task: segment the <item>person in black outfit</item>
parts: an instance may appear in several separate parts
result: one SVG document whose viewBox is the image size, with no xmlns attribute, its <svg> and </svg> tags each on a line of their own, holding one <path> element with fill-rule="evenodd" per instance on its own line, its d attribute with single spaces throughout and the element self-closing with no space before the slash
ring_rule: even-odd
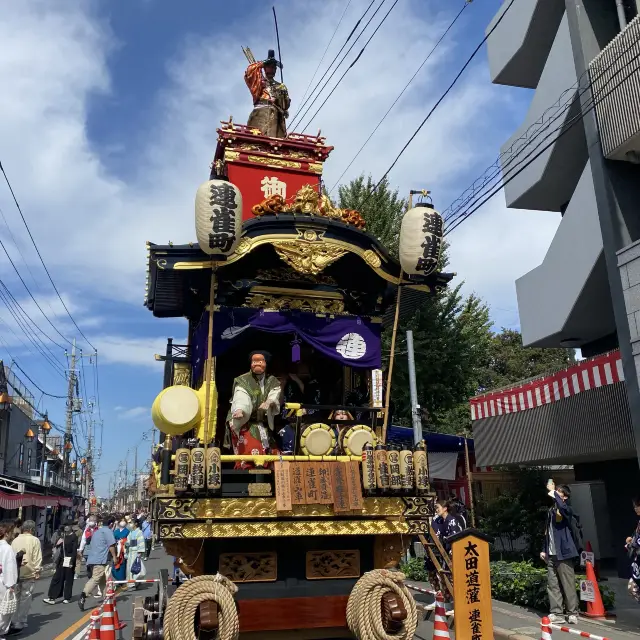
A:
<svg viewBox="0 0 640 640">
<path fill-rule="evenodd" d="M 56 545 L 59 549 L 59 554 L 57 559 L 55 572 L 51 581 L 48 593 L 48 597 L 43 601 L 49 604 L 55 604 L 57 599 L 63 596 L 63 603 L 67 604 L 70 602 L 72 595 L 75 570 L 78 547 L 78 538 L 69 525 L 68 525 L 64 527 L 64 533 Z"/>
</svg>

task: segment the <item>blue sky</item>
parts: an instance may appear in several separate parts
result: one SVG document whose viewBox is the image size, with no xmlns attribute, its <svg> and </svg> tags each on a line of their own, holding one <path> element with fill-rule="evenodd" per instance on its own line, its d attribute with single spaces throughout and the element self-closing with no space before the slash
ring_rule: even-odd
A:
<svg viewBox="0 0 640 640">
<path fill-rule="evenodd" d="M 41 252 L 73 316 L 99 351 L 101 412 L 104 423 L 103 452 L 97 478 L 98 491 L 104 492 L 128 449 L 141 442 L 140 460 L 149 448 L 142 435 L 151 428 L 149 408 L 161 385 L 161 367 L 153 359 L 170 336 L 182 341 L 187 330 L 183 321 L 154 319 L 143 307 L 146 239 L 160 243 L 193 241 L 193 195 L 206 178 L 215 147 L 217 123 L 232 114 L 236 123 L 245 120 L 252 105 L 242 78 L 245 62 L 240 46 L 250 46 L 258 58 L 275 46 L 270 3 L 246 0 L 229 3 L 195 0 L 185 3 L 151 0 L 70 3 L 56 0 L 26 0 L 4 4 L 0 23 L 2 102 L 0 106 L 0 155 Z M 500 146 L 520 123 L 530 99 L 530 91 L 492 86 L 483 51 L 392 172 L 389 180 L 403 192 L 413 188 L 430 188 L 437 206 L 444 208 L 495 159 Z M 309 130 L 320 128 L 336 148 L 326 166 L 325 181 L 331 186 L 463 3 L 450 0 L 400 0 L 391 15 Z M 500 195 L 452 235 L 451 265 L 466 287 L 489 301 L 496 326 L 518 326 L 514 279 L 540 263 L 560 216 L 538 212 L 507 212 Z M 475 46 L 500 4 L 499 0 L 475 0 L 343 180 L 365 172 L 379 177 Z M 293 99 L 293 114 L 348 0 L 277 0 L 286 81 Z M 9 227 L 0 219 L 0 233 L 15 263 L 48 316 L 68 339 L 76 335 L 37 260 L 5 185 L 0 185 L 0 205 Z M 0 303 L 0 356 L 9 362 L 13 356 L 43 390 L 55 395 L 64 394 L 65 382 L 37 353 L 31 353 L 9 329 L 22 336 L 5 307 Z M 2 254 L 0 276 L 34 321 L 46 332 L 50 329 Z M 368 2 L 352 0 L 324 64 L 332 59 Z M 44 397 L 29 384 L 38 401 L 58 424 L 64 424 L 64 401 Z M 93 390 L 92 367 L 86 368 L 87 386 Z M 63 360 L 63 350 L 47 344 Z M 388 1 L 373 24 L 387 11 Z"/>
</svg>

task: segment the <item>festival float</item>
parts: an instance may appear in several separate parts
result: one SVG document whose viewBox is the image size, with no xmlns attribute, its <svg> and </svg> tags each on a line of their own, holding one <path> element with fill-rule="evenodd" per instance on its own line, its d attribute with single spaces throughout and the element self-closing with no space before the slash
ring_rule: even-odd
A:
<svg viewBox="0 0 640 640">
<path fill-rule="evenodd" d="M 166 344 L 163 388 L 152 405 L 152 417 L 162 436 L 154 458 L 152 513 L 158 539 L 189 580 L 176 586 L 164 571 L 156 598 L 136 599 L 133 637 L 178 639 L 200 637 L 313 638 L 372 637 L 374 627 L 400 638 L 412 638 L 417 622 L 416 605 L 395 569 L 415 535 L 428 535 L 434 497 L 430 490 L 426 446 L 420 441 L 412 451 L 386 444 L 390 390 L 382 370 L 382 331 L 396 332 L 399 321 L 453 276 L 437 272 L 443 221 L 428 201 L 409 208 L 403 219 L 398 263 L 366 228 L 366 221 L 358 211 L 338 208 L 322 190 L 322 173 L 333 148 L 320 136 L 285 132 L 289 97 L 285 86 L 274 77 L 279 64 L 271 50 L 266 60 L 257 62 L 246 48 L 249 65 L 244 77 L 255 104 L 247 124 L 222 121 L 209 177 L 195 192 L 195 242 L 183 245 L 149 243 L 146 306 L 158 318 L 187 318 L 188 344 Z"/>
</svg>

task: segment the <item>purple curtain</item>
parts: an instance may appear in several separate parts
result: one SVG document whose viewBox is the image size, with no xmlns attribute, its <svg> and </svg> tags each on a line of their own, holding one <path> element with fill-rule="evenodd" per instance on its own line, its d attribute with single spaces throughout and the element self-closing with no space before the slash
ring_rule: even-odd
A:
<svg viewBox="0 0 640 640">
<path fill-rule="evenodd" d="M 324 355 L 351 367 L 372 369 L 381 367 L 381 325 L 362 318 L 352 316 L 328 317 L 318 317 L 311 313 L 297 312 L 272 312 L 242 308 L 223 308 L 215 312 L 214 321 L 214 355 L 220 355 L 236 344 L 236 339 L 248 330 L 257 330 L 272 333 L 287 333 L 296 334 L 302 340 Z M 202 372 L 206 357 L 208 325 L 208 312 L 205 311 L 199 323 L 193 331 L 191 343 L 194 380 L 198 379 Z"/>
</svg>

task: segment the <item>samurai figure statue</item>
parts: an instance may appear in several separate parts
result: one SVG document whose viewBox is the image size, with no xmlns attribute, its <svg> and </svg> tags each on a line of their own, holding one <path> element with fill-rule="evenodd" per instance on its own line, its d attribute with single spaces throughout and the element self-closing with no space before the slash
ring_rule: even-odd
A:
<svg viewBox="0 0 640 640">
<path fill-rule="evenodd" d="M 263 61 L 255 61 L 249 49 L 243 49 L 250 63 L 245 72 L 245 81 L 252 95 L 254 108 L 249 117 L 247 124 L 250 128 L 259 129 L 263 135 L 276 138 L 285 138 L 287 134 L 286 127 L 286 120 L 290 103 L 287 87 L 275 79 L 277 68 L 282 68 L 282 63 L 276 59 L 274 50 L 269 50 L 267 59 Z"/>
</svg>

